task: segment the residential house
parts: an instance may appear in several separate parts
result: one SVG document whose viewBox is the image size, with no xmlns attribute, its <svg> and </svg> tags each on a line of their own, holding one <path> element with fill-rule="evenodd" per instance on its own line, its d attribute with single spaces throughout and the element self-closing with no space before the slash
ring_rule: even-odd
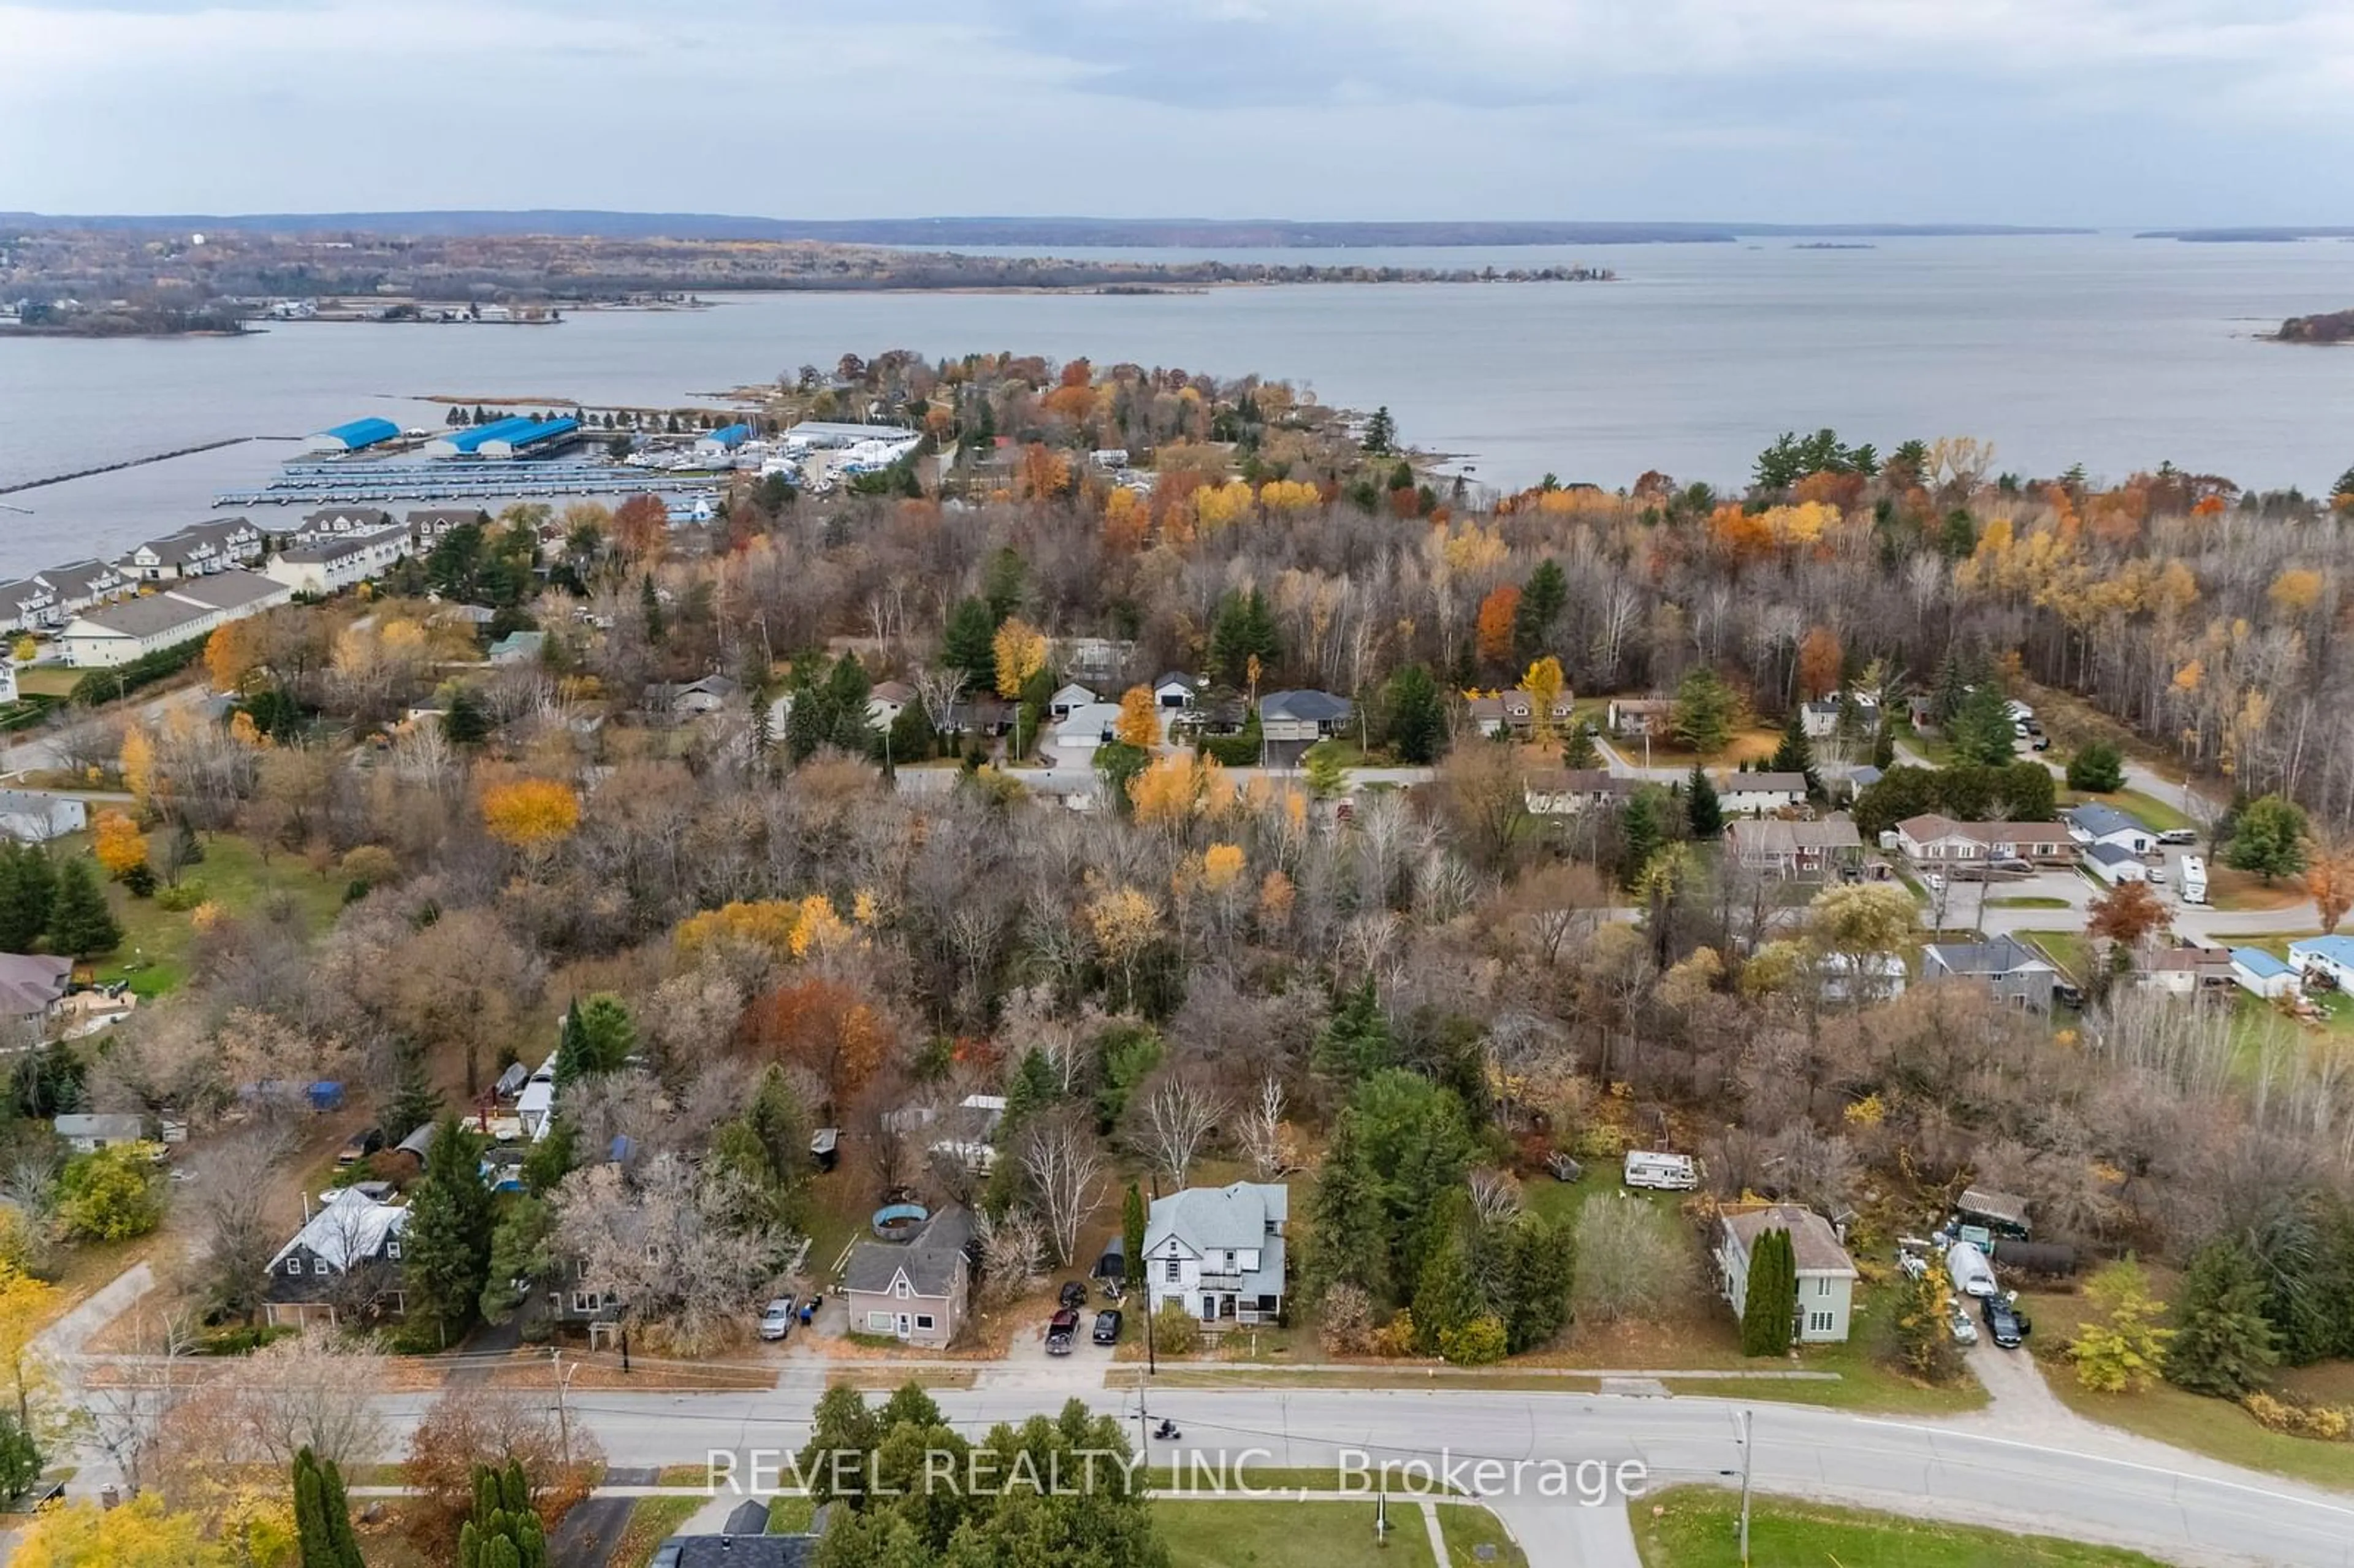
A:
<svg viewBox="0 0 2354 1568">
<path fill-rule="evenodd" d="M 1819 821 L 1788 821 L 1777 819 L 1744 819 L 1731 822 L 1726 829 L 1727 850 L 1743 868 L 1787 879 L 1820 880 L 1861 864 L 1863 851 L 1861 837 L 1851 819 L 1840 814 Z"/>
<path fill-rule="evenodd" d="M 2107 804 L 2095 802 L 2076 806 L 2062 813 L 2065 821 L 2071 825 L 2079 844 L 2090 847 L 2108 844 L 2136 855 L 2147 854 L 2158 847 L 2157 832 L 2130 814 Z"/>
<path fill-rule="evenodd" d="M 410 538 L 407 527 L 398 524 L 377 530 L 323 536 L 287 550 L 264 564 L 263 574 L 296 592 L 323 596 L 375 577 L 398 562 L 409 551 Z"/>
<path fill-rule="evenodd" d="M 692 682 L 679 683 L 650 683 L 644 690 L 644 705 L 650 712 L 679 717 L 703 716 L 732 706 L 742 694 L 741 683 L 726 674 L 711 674 Z"/>
<path fill-rule="evenodd" d="M 1047 706 L 1047 715 L 1050 721 L 1059 723 L 1078 707 L 1095 704 L 1102 700 L 1096 691 L 1076 683 L 1068 683 L 1051 694 Z"/>
<path fill-rule="evenodd" d="M 1806 803 L 1808 792 L 1806 776 L 1800 772 L 1736 771 L 1716 774 L 1712 779 L 1723 811 L 1729 816 L 1762 816 L 1771 812 L 1797 809 Z"/>
<path fill-rule="evenodd" d="M 2084 849 L 2084 864 L 2095 876 L 2113 886 L 2125 883 L 2147 880 L 2147 867 L 2136 853 L 2114 843 L 2094 843 Z"/>
<path fill-rule="evenodd" d="M 854 1331 L 889 1336 L 913 1345 L 935 1349 L 947 1347 L 958 1334 L 969 1307 L 972 1265 L 969 1251 L 973 1233 L 970 1216 L 962 1208 L 951 1207 L 934 1214 L 904 1244 L 864 1238 L 853 1248 L 842 1279 L 848 1320 Z"/>
<path fill-rule="evenodd" d="M 1606 727 L 1615 736 L 1626 738 L 1663 736 L 1672 721 L 1673 702 L 1664 697 L 1613 698 L 1606 707 Z"/>
<path fill-rule="evenodd" d="M 1844 1343 L 1850 1333 L 1853 1291 L 1860 1275 L 1837 1230 L 1820 1215 L 1800 1205 L 1782 1203 L 1721 1214 L 1715 1255 L 1723 1294 L 1737 1319 L 1744 1317 L 1750 1261 L 1762 1236 L 1772 1229 L 1788 1232 L 1795 1258 L 1797 1285 L 1794 1337 L 1799 1343 Z"/>
<path fill-rule="evenodd" d="M 1055 666 L 1082 681 L 1094 683 L 1099 689 L 1116 683 L 1136 652 L 1133 641 L 1097 637 L 1075 637 L 1060 640 L 1056 644 Z"/>
<path fill-rule="evenodd" d="M 150 582 L 207 575 L 228 565 L 224 552 L 210 539 L 196 535 L 193 530 L 186 530 L 139 545 L 117 562 L 117 570 L 130 580 Z"/>
<path fill-rule="evenodd" d="M 405 1305 L 399 1284 L 400 1243 L 411 1211 L 388 1200 L 389 1189 L 380 1182 L 363 1182 L 321 1193 L 316 1211 L 270 1261 L 264 1306 L 266 1322 L 272 1327 L 301 1327 L 313 1323 L 335 1324 L 345 1317 L 367 1317 L 382 1311 L 398 1316 Z"/>
<path fill-rule="evenodd" d="M 28 1031 L 38 1033 L 59 1009 L 68 992 L 74 966 L 71 959 L 51 956 L 0 953 L 0 1021 L 16 1025 L 18 1036 Z"/>
<path fill-rule="evenodd" d="M 1856 957 L 1844 952 L 1826 953 L 1817 968 L 1819 994 L 1824 1002 L 1837 1004 L 1850 1001 L 1882 1001 L 1903 993 L 1910 977 L 1904 958 L 1892 950 L 1861 954 L 1860 965 Z"/>
<path fill-rule="evenodd" d="M 2223 948 L 2185 943 L 2137 954 L 2136 982 L 2178 995 L 2194 995 L 2204 990 L 2221 990 L 2235 982 L 2231 952 Z"/>
<path fill-rule="evenodd" d="M 86 829 L 88 822 L 87 804 L 80 799 L 27 791 L 0 790 L 0 833 L 20 842 L 38 843 Z"/>
<path fill-rule="evenodd" d="M 376 533 L 394 524 L 390 513 L 382 508 L 354 506 L 331 506 L 305 514 L 291 536 L 295 546 L 307 546 L 322 539 L 358 533 Z"/>
<path fill-rule="evenodd" d="M 1322 740 L 1345 732 L 1354 715 L 1350 700 L 1319 690 L 1273 692 L 1259 700 L 1258 711 L 1267 764 L 1275 767 L 1295 767 L 1305 751 Z"/>
<path fill-rule="evenodd" d="M 218 551 L 225 567 L 249 565 L 262 556 L 267 542 L 263 531 L 245 516 L 231 516 L 195 524 L 180 531 L 179 536 L 207 541 Z"/>
<path fill-rule="evenodd" d="M 2054 965 L 2007 933 L 1973 943 L 1932 943 L 1923 948 L 1923 971 L 1925 980 L 1957 979 L 1970 980 L 1987 989 L 1997 1000 L 2041 1012 L 2049 1011 L 2059 975 Z"/>
<path fill-rule="evenodd" d="M 105 602 L 125 592 L 131 586 L 128 580 L 111 567 L 93 559 L 84 559 L 39 572 L 36 578 L 54 590 L 59 609 L 69 617 Z"/>
<path fill-rule="evenodd" d="M 1606 807 L 1628 798 L 1637 787 L 1638 780 L 1617 776 L 1603 768 L 1537 770 L 1523 777 L 1524 809 L 1534 815 L 1575 815 L 1591 809 Z"/>
<path fill-rule="evenodd" d="M 416 544 L 428 548 L 458 526 L 482 524 L 488 521 L 488 515 L 478 508 L 457 507 L 412 509 L 405 514 L 404 522 Z"/>
<path fill-rule="evenodd" d="M 485 652 L 488 662 L 494 665 L 536 662 L 541 658 L 546 634 L 538 630 L 516 630 L 493 642 Z"/>
<path fill-rule="evenodd" d="M 906 710 L 917 702 L 917 694 L 912 686 L 895 679 L 875 684 L 871 689 L 866 706 L 867 720 L 870 727 L 878 731 L 888 731 Z"/>
<path fill-rule="evenodd" d="M 2278 1000 L 2301 996 L 2300 972 L 2284 960 L 2261 948 L 2243 947 L 2230 949 L 2231 973 L 2235 984 L 2264 1000 Z"/>
<path fill-rule="evenodd" d="M 2074 862 L 2079 845 L 2064 824 L 2043 822 L 1960 822 L 1933 812 L 1908 819 L 1897 825 L 1898 848 L 1909 859 L 1925 866 L 1944 863 L 1977 863 L 2018 859 L 2046 866 L 2067 866 Z"/>
<path fill-rule="evenodd" d="M 2317 972 L 2332 979 L 2341 992 L 2354 992 L 2354 938 L 2340 934 L 2296 939 L 2287 946 L 2289 966 L 2301 972 Z"/>
<path fill-rule="evenodd" d="M 552 1118 L 556 1096 L 555 1056 L 552 1053 L 529 1077 L 516 1098 L 515 1114 L 525 1136 L 535 1141 L 546 1138 Z"/>
<path fill-rule="evenodd" d="M 112 1146 L 134 1144 L 145 1140 L 144 1119 L 137 1114 L 118 1113 L 114 1114 L 64 1114 L 54 1118 L 53 1131 L 77 1153 L 90 1153 Z"/>
<path fill-rule="evenodd" d="M 960 698 L 949 705 L 946 730 L 955 736 L 998 737 L 1011 733 L 1014 721 L 1014 705 L 994 697 Z M 772 728 L 771 734 L 782 734 L 779 726 Z"/>
<path fill-rule="evenodd" d="M 1223 1188 L 1189 1188 L 1153 1202 L 1149 1211 L 1142 1255 L 1150 1311 L 1174 1300 L 1191 1316 L 1211 1328 L 1274 1322 L 1281 1311 L 1284 1293 L 1288 1192 L 1282 1184 L 1238 1181 Z"/>
<path fill-rule="evenodd" d="M 1090 766 L 1095 751 L 1114 739 L 1120 708 L 1116 704 L 1092 703 L 1077 706 L 1052 730 L 1052 749 L 1056 765 L 1064 768 L 1082 768 Z"/>
<path fill-rule="evenodd" d="M 672 1535 L 656 1546 L 648 1568 L 813 1568 L 832 1504 L 817 1508 L 810 1532 L 769 1533 L 769 1502 L 759 1499 L 748 1499 L 730 1512 L 716 1534 Z"/>
<path fill-rule="evenodd" d="M 292 592 L 284 584 L 249 571 L 227 570 L 196 579 L 184 580 L 158 593 L 93 610 L 71 620 L 58 636 L 68 665 L 76 668 L 111 668 L 208 635 L 220 625 L 254 615 L 289 600 Z"/>
<path fill-rule="evenodd" d="M 1156 706 L 1165 710 L 1186 710 L 1195 706 L 1199 694 L 1197 683 L 1193 679 L 1180 673 L 1169 671 L 1158 677 L 1151 687 Z"/>
<path fill-rule="evenodd" d="M 0 582 L 0 629 L 10 632 L 47 630 L 54 627 L 64 618 L 54 589 L 37 577 Z"/>
<path fill-rule="evenodd" d="M 1525 739 L 1534 733 L 1537 704 L 1533 694 L 1518 687 L 1487 695 L 1472 695 L 1467 702 L 1468 715 L 1478 732 L 1491 737 L 1506 734 Z M 1548 723 L 1554 734 L 1565 734 L 1570 727 L 1574 710 L 1574 696 L 1565 687 L 1547 707 Z"/>
<path fill-rule="evenodd" d="M 1808 701 L 1800 705 L 1801 728 L 1808 738 L 1818 740 L 1832 738 L 1839 734 L 1843 705 L 1839 698 Z M 1880 728 L 1881 715 L 1877 700 L 1868 696 L 1850 696 L 1846 703 L 1851 709 L 1855 735 L 1863 737 L 1874 736 Z"/>
</svg>

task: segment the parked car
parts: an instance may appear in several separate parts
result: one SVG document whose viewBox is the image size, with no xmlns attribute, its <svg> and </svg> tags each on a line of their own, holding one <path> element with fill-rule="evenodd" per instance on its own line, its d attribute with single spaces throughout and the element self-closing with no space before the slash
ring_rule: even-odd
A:
<svg viewBox="0 0 2354 1568">
<path fill-rule="evenodd" d="M 337 1167 L 348 1167 L 381 1150 L 386 1141 L 380 1128 L 371 1128 L 354 1134 L 339 1150 L 336 1160 Z"/>
<path fill-rule="evenodd" d="M 2015 1303 L 2009 1297 L 1998 1294 L 1984 1298 L 1981 1305 L 1988 1333 L 1997 1346 L 2005 1349 L 2019 1349 L 2032 1329 L 2031 1321 L 2017 1310 Z"/>
<path fill-rule="evenodd" d="M 2153 885 L 2162 885 L 2168 883 L 2168 874 L 2162 863 L 2150 866 L 2147 873 L 2147 879 Z"/>
<path fill-rule="evenodd" d="M 1952 1335 L 1956 1343 L 1966 1346 L 1975 1345 L 1979 1338 L 1978 1328 L 1969 1317 L 1965 1307 L 1956 1301 L 1952 1308 L 1949 1319 Z"/>
<path fill-rule="evenodd" d="M 1997 873 L 2016 875 L 2032 874 L 2035 869 L 2032 863 L 2024 859 L 2000 859 L 1992 863 L 1991 870 Z"/>
<path fill-rule="evenodd" d="M 1070 1351 L 1079 1316 L 1076 1308 L 1063 1308 L 1051 1318 L 1045 1340 L 1045 1349 L 1050 1355 L 1067 1355 Z"/>
<path fill-rule="evenodd" d="M 1925 884 L 1931 892 L 1942 892 L 1946 886 L 1946 878 L 1941 874 L 1932 872 L 1925 876 Z"/>
<path fill-rule="evenodd" d="M 1076 1308 L 1084 1306 L 1087 1299 L 1088 1292 L 1086 1285 L 1079 1281 L 1066 1281 L 1061 1287 L 1058 1298 L 1059 1306 L 1064 1308 Z"/>
<path fill-rule="evenodd" d="M 2199 835 L 2196 830 L 2188 828 L 2164 830 L 2157 835 L 2158 842 L 2167 845 L 2193 845 L 2199 842 Z"/>
<path fill-rule="evenodd" d="M 771 1299 L 764 1310 L 759 1326 L 759 1338 L 765 1341 L 778 1341 L 787 1338 L 796 1316 L 794 1298 L 788 1296 Z"/>
<path fill-rule="evenodd" d="M 1123 1325 L 1123 1315 L 1119 1309 L 1105 1309 L 1097 1314 L 1092 1334 L 1093 1341 L 1098 1345 L 1114 1345 L 1119 1340 Z"/>
</svg>

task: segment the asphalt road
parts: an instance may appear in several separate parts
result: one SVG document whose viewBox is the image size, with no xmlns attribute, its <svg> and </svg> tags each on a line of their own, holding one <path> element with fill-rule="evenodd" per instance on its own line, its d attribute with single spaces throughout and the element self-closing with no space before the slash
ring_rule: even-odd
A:
<svg viewBox="0 0 2354 1568">
<path fill-rule="evenodd" d="M 2015 1439 L 1999 1423 L 1923 1425 L 1797 1406 L 1755 1404 L 1753 1479 L 1760 1490 L 1819 1497 L 1901 1511 L 1940 1514 L 2141 1548 L 2179 1563 L 2354 1566 L 2354 1501 L 2122 1438 L 2094 1452 Z M 1278 1466 L 1329 1466 L 1354 1449 L 1369 1466 L 1414 1458 L 1457 1465 L 1456 1482 L 1487 1496 L 1523 1542 L 1583 1536 L 1580 1507 L 1621 1509 L 1621 1465 L 1642 1466 L 1640 1490 L 1738 1474 L 1737 1405 L 1724 1401 L 1467 1392 L 1158 1390 L 1151 1396 L 1151 1415 L 1172 1417 L 1185 1433 L 1184 1451 Z M 758 1449 L 769 1466 L 807 1439 L 811 1390 L 737 1394 L 576 1393 L 570 1418 L 595 1432 L 613 1464 L 692 1463 L 711 1452 L 732 1453 L 747 1472 Z M 1037 1413 L 1055 1396 L 1020 1387 L 936 1393 L 950 1422 L 969 1431 Z M 384 1404 L 398 1442 L 427 1402 L 425 1396 L 388 1396 Z M 1134 1393 L 1097 1389 L 1081 1395 L 1093 1407 L 1134 1421 Z M 1580 1563 L 1574 1548 L 1540 1558 Z M 1154 1462 L 1167 1462 L 1170 1445 L 1152 1445 Z M 1558 1477 L 1558 1495 L 1543 1495 L 1547 1477 Z"/>
</svg>

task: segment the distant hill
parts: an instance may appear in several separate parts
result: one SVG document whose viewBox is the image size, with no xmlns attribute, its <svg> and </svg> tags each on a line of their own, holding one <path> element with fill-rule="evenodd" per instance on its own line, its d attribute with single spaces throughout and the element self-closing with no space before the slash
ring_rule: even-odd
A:
<svg viewBox="0 0 2354 1568">
<path fill-rule="evenodd" d="M 2287 318 L 2273 336 L 2273 341 L 2300 344 L 2332 344 L 2354 340 L 2354 310 Z"/>
<path fill-rule="evenodd" d="M 527 209 L 230 215 L 75 216 L 0 212 L 0 228 L 16 231 L 68 229 L 155 232 L 364 233 L 453 237 L 546 235 L 619 238 L 810 240 L 889 246 L 1302 249 L 1384 247 L 1478 247 L 1651 243 L 1724 243 L 1745 238 L 1863 238 L 2059 234 L 2088 230 L 1988 225 L 1765 224 L 1601 222 L 1300 221 L 1278 219 L 1034 217 L 970 217 L 819 220 L 702 214 Z"/>
<path fill-rule="evenodd" d="M 2354 228 L 2338 227 L 2292 228 L 2259 227 L 2232 228 L 2208 228 L 2145 231 L 2136 234 L 2135 238 L 2159 238 L 2197 243 L 2277 243 L 2316 238 L 2354 238 Z"/>
</svg>

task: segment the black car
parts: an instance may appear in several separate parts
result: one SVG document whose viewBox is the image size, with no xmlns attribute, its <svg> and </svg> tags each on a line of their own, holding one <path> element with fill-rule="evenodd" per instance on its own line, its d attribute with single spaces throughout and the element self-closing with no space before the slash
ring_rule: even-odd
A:
<svg viewBox="0 0 2354 1568">
<path fill-rule="evenodd" d="M 2009 1298 L 1999 1294 L 1982 1298 L 1982 1313 L 1989 1337 L 1998 1347 L 2005 1349 L 2019 1349 L 2031 1330 L 2031 1324 Z"/>
<path fill-rule="evenodd" d="M 386 1141 L 380 1129 L 371 1128 L 353 1135 L 340 1149 L 336 1160 L 337 1167 L 348 1167 L 380 1151 L 385 1146 Z"/>
<path fill-rule="evenodd" d="M 1061 1287 L 1058 1298 L 1060 1308 L 1076 1309 L 1085 1306 L 1088 1297 L 1087 1287 L 1083 1281 L 1066 1281 Z"/>
<path fill-rule="evenodd" d="M 1119 1340 L 1123 1324 L 1123 1314 L 1116 1309 L 1105 1309 L 1097 1314 L 1092 1334 L 1093 1341 L 1098 1345 L 1114 1345 Z"/>
</svg>

